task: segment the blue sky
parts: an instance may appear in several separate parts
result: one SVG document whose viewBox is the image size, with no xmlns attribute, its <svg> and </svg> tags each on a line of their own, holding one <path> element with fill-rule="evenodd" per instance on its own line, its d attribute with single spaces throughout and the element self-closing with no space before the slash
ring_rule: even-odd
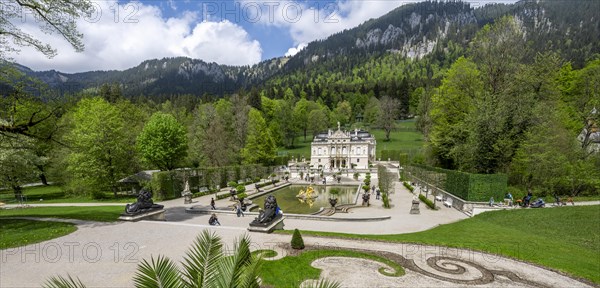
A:
<svg viewBox="0 0 600 288">
<path fill-rule="evenodd" d="M 15 61 L 36 70 L 56 70 L 70 73 L 94 70 L 121 70 L 133 67 L 148 59 L 183 56 L 229 65 L 251 65 L 263 60 L 286 55 L 293 55 L 311 41 L 325 38 L 334 33 L 354 27 L 370 19 L 379 17 L 401 5 L 419 1 L 395 0 L 370 0 L 366 1 L 338 0 L 303 1 L 286 0 L 226 0 L 222 1 L 188 0 L 145 0 L 137 1 L 115 0 L 92 0 L 96 13 L 76 20 L 78 28 L 84 35 L 85 52 L 77 53 L 62 38 L 42 33 L 34 20 L 24 19 L 14 22 L 25 31 L 34 35 L 43 42 L 48 43 L 58 50 L 58 55 L 50 60 L 27 46 L 11 56 Z M 496 2 L 514 3 L 514 0 L 469 1 L 475 6 Z"/>
<path fill-rule="evenodd" d="M 200 14 L 200 20 L 215 21 L 227 20 L 231 22 L 239 25 L 248 32 L 252 39 L 257 39 L 262 45 L 262 60 L 278 57 L 284 55 L 290 47 L 294 46 L 294 42 L 286 30 L 276 26 L 260 23 L 271 15 L 275 17 L 275 4 L 265 4 L 258 2 L 244 2 L 231 0 L 217 1 L 142 1 L 142 3 L 153 4 L 159 3 L 160 7 L 163 12 L 165 17 L 179 17 L 187 11 L 194 11 Z M 290 9 L 289 15 L 293 16 L 294 11 L 291 11 L 292 7 L 288 6 Z M 309 13 L 313 11 L 303 11 L 303 13 Z M 272 9 L 270 14 L 269 7 Z"/>
</svg>

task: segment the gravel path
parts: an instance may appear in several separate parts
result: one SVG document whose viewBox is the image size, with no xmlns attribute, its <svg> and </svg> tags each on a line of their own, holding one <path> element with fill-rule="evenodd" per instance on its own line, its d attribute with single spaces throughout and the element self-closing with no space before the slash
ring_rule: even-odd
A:
<svg viewBox="0 0 600 288">
<path fill-rule="evenodd" d="M 182 199 L 161 202 L 167 210 L 165 222 L 140 221 L 135 223 L 128 222 L 103 223 L 84 221 L 69 221 L 78 224 L 78 230 L 68 235 L 41 243 L 10 249 L 0 250 L 0 287 L 37 287 L 51 276 L 68 274 L 78 277 L 90 287 L 129 287 L 133 285 L 131 280 L 140 261 L 161 254 L 180 262 L 186 250 L 201 230 L 208 229 L 219 234 L 227 245 L 231 245 L 236 237 L 249 233 L 252 240 L 252 249 L 272 249 L 277 251 L 280 258 L 287 254 L 282 246 L 290 242 L 290 235 L 250 233 L 246 230 L 252 217 L 237 217 L 233 215 L 220 215 L 221 226 L 216 227 L 207 225 L 208 215 L 185 214 L 185 209 L 193 205 L 208 205 L 211 197 L 205 196 L 185 206 Z M 400 277 L 390 277 L 379 274 L 376 270 L 383 264 L 361 259 L 342 259 L 331 257 L 316 260 L 312 265 L 323 270 L 322 276 L 338 281 L 345 287 L 461 287 L 474 285 L 478 287 L 590 287 L 586 284 L 546 269 L 498 256 L 466 250 L 432 246 L 310 237 L 303 237 L 307 246 L 332 247 L 381 253 L 405 267 L 407 274 Z M 392 196 L 393 209 L 383 209 L 380 202 L 374 199 L 372 207 L 352 209 L 347 217 L 391 215 L 391 219 L 377 222 L 340 222 L 285 219 L 285 228 L 321 231 L 347 232 L 361 234 L 390 234 L 422 231 L 443 224 L 467 218 L 463 213 L 444 207 L 438 211 L 430 210 L 421 205 L 421 215 L 409 215 L 411 195 L 397 182 L 395 192 Z M 227 207 L 228 200 L 217 200 L 217 207 Z"/>
</svg>

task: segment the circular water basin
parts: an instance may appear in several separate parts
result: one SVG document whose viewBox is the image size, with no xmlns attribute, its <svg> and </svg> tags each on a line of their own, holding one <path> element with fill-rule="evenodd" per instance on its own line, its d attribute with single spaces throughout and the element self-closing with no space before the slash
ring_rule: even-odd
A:
<svg viewBox="0 0 600 288">
<path fill-rule="evenodd" d="M 357 195 L 357 187 L 349 186 L 311 186 L 315 192 L 312 194 L 318 197 L 310 199 L 300 199 L 296 197 L 302 189 L 306 191 L 309 186 L 299 185 L 291 185 L 261 196 L 252 199 L 252 202 L 263 208 L 265 198 L 269 195 L 274 195 L 280 208 L 284 213 L 301 214 L 311 214 L 319 211 L 321 207 L 330 207 L 329 198 L 337 198 L 338 200 L 337 205 L 346 204 L 351 204 L 355 203 Z M 331 188 L 335 188 L 339 189 L 339 194 L 335 196 L 330 195 Z M 258 207 L 252 210 L 254 211 L 258 211 Z"/>
</svg>

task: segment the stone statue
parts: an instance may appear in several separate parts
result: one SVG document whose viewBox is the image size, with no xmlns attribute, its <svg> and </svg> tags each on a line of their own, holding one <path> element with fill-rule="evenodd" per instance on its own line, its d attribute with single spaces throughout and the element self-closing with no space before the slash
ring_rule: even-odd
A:
<svg viewBox="0 0 600 288">
<path fill-rule="evenodd" d="M 189 182 L 186 176 L 184 189 L 181 194 L 184 198 L 184 204 L 188 204 L 192 203 L 192 199 L 193 193 L 190 191 Z"/>
<path fill-rule="evenodd" d="M 250 225 L 267 225 L 279 217 L 280 217 L 279 212 L 279 208 L 276 199 L 273 195 L 269 195 L 265 200 L 264 205 L 264 209 L 259 213 L 258 217 L 254 219 Z"/>
<path fill-rule="evenodd" d="M 152 192 L 142 188 L 139 193 L 136 202 L 131 204 L 127 204 L 125 208 L 125 214 L 139 214 L 150 210 L 157 209 L 161 209 L 165 206 L 162 205 L 154 204 L 152 200 Z"/>
</svg>

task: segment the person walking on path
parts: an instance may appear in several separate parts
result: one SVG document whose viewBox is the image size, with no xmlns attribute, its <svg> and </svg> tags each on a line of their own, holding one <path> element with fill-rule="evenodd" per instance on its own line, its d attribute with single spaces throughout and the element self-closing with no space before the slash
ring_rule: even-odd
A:
<svg viewBox="0 0 600 288">
<path fill-rule="evenodd" d="M 211 210 L 216 210 L 214 198 L 211 198 L 210 207 L 211 205 Z"/>
<path fill-rule="evenodd" d="M 380 198 L 380 191 L 378 187 L 376 190 L 376 199 L 379 200 Z"/>
<path fill-rule="evenodd" d="M 242 217 L 246 217 L 245 216 L 242 210 L 242 206 L 241 203 L 237 203 L 239 204 L 236 204 L 236 211 L 237 217 L 240 217 L 240 214 Z"/>
</svg>

